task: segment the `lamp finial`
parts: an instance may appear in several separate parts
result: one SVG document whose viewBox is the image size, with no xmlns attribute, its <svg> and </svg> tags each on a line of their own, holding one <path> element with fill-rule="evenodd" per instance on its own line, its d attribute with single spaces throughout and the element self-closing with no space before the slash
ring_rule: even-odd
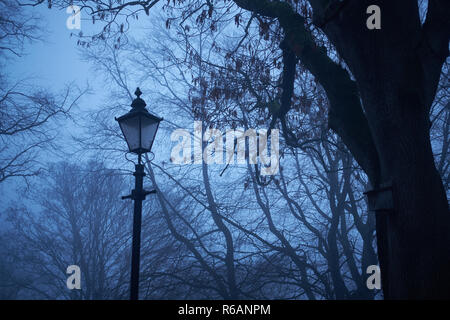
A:
<svg viewBox="0 0 450 320">
<path fill-rule="evenodd" d="M 133 111 L 134 110 L 137 110 L 148 111 L 145 109 L 146 105 L 145 101 L 140 98 L 140 97 L 142 93 L 139 87 L 138 86 L 134 94 L 138 97 L 134 99 L 131 105 Z"/>
<path fill-rule="evenodd" d="M 135 94 L 139 99 L 140 97 L 142 94 L 142 93 L 139 87 L 138 86 L 135 92 Z"/>
</svg>

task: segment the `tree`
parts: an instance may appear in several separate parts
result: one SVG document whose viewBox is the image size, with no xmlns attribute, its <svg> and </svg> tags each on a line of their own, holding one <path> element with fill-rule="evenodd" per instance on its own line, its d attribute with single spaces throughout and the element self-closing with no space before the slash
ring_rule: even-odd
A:
<svg viewBox="0 0 450 320">
<path fill-rule="evenodd" d="M 448 55 L 449 23 L 446 17 L 450 10 L 449 2 L 442 1 L 430 1 L 425 23 L 421 26 L 417 2 L 357 1 L 310 1 L 314 14 L 314 22 L 327 36 L 345 62 L 355 80 L 351 78 L 350 73 L 328 57 L 325 51 L 316 45 L 305 26 L 305 19 L 286 2 L 248 1 L 234 1 L 244 9 L 277 19 L 284 31 L 284 54 L 297 56 L 324 88 L 330 103 L 329 118 L 330 127 L 339 135 L 368 176 L 374 190 L 388 184 L 392 190 L 394 208 L 385 212 L 377 211 L 377 228 L 378 248 L 385 298 L 415 298 L 450 297 L 445 284 L 450 282 L 450 274 L 446 271 L 450 262 L 449 234 L 450 218 L 448 204 L 440 176 L 435 167 L 429 136 L 429 111 L 435 95 L 443 63 Z M 362 13 L 372 4 L 380 5 L 383 13 L 383 25 L 381 30 L 372 31 L 364 28 L 366 16 Z M 286 111 L 290 108 L 290 98 L 282 108 Z M 291 88 L 287 82 L 284 89 Z"/>
<path fill-rule="evenodd" d="M 23 278 L 11 277 L 11 281 L 15 281 L 15 287 L 20 289 L 20 297 L 26 297 L 53 299 L 120 299 L 128 296 L 130 232 L 126 225 L 131 225 L 128 205 L 119 198 L 125 188 L 124 179 L 116 171 L 105 168 L 102 164 L 92 161 L 83 167 L 65 162 L 55 164 L 50 167 L 51 173 L 39 181 L 44 186 L 33 192 L 29 199 L 29 204 L 11 207 L 8 211 L 8 223 L 11 227 L 2 236 L 6 239 L 14 239 L 6 255 L 14 264 L 16 272 Z M 66 270 L 69 265 L 79 265 L 81 272 L 81 290 L 68 290 L 65 284 L 68 277 Z"/>
<path fill-rule="evenodd" d="M 33 84 L 33 79 L 13 79 L 5 70 L 9 63 L 15 59 L 20 59 L 25 53 L 24 46 L 29 42 L 34 42 L 42 40 L 44 32 L 41 28 L 39 22 L 39 17 L 31 11 L 24 9 L 19 1 L 13 0 L 0 0 L 0 54 L 1 60 L 0 85 L 0 183 L 11 177 L 21 177 L 25 178 L 37 175 L 42 169 L 40 156 L 43 149 L 54 148 L 58 125 L 70 116 L 70 111 L 83 93 L 78 91 L 74 87 L 69 85 L 59 94 L 54 94 L 50 90 Z"/>
<path fill-rule="evenodd" d="M 286 71 L 280 110 L 277 116 L 282 122 L 291 105 L 293 79 L 288 76 L 296 62 L 293 57 L 298 58 L 324 88 L 330 104 L 329 125 L 341 138 L 368 176 L 375 191 L 387 185 L 392 189 L 393 210 L 376 211 L 378 248 L 385 298 L 415 298 L 450 297 L 446 284 L 450 282 L 450 273 L 446 270 L 450 264 L 450 232 L 450 216 L 446 196 L 441 179 L 435 165 L 430 142 L 430 130 L 429 112 L 436 93 L 443 64 L 447 58 L 450 27 L 447 17 L 450 10 L 450 4 L 446 1 L 430 1 L 425 22 L 421 25 L 418 2 L 401 3 L 397 1 L 309 1 L 313 11 L 315 25 L 325 34 L 347 66 L 348 71 L 332 60 L 324 49 L 315 43 L 310 31 L 305 25 L 306 20 L 289 2 L 273 1 L 235 0 L 236 4 L 244 9 L 266 17 L 275 18 L 283 29 L 283 40 L 281 44 Z M 383 11 L 383 25 L 380 31 L 365 29 L 367 6 L 377 4 Z"/>
</svg>

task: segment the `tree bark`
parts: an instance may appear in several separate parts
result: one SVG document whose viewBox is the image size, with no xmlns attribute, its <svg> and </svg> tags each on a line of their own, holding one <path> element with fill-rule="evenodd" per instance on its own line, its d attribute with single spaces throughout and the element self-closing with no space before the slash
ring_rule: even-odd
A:
<svg viewBox="0 0 450 320">
<path fill-rule="evenodd" d="M 440 61 L 424 62 L 430 55 L 424 55 L 423 40 L 427 28 L 421 29 L 417 5 L 394 2 L 378 1 L 384 16 L 381 30 L 372 31 L 364 28 L 364 17 L 356 14 L 364 11 L 369 4 L 362 1 L 357 4 L 353 2 L 342 9 L 341 19 L 323 28 L 345 60 L 356 79 L 367 119 L 377 152 L 380 165 L 380 177 L 370 177 L 372 181 L 388 182 L 392 184 L 394 206 L 393 211 L 377 213 L 377 235 L 385 298 L 399 299 L 408 298 L 449 298 L 450 269 L 450 216 L 446 196 L 441 179 L 435 167 L 429 136 L 429 123 L 430 92 L 435 92 L 438 80 L 432 65 L 440 71 L 448 52 L 442 54 Z M 356 29 L 357 22 L 363 27 Z"/>
</svg>

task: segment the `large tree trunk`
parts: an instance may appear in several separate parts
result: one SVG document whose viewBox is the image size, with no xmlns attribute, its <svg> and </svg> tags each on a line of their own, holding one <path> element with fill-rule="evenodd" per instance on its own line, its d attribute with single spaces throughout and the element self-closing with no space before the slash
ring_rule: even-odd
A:
<svg viewBox="0 0 450 320">
<path fill-rule="evenodd" d="M 381 267 L 385 287 L 384 292 L 386 298 L 450 298 L 450 291 L 448 287 L 450 283 L 450 217 L 446 198 L 440 178 L 435 168 L 429 143 L 419 143 L 425 140 L 424 134 L 414 133 L 414 128 L 410 128 L 411 136 L 403 136 L 386 143 L 382 150 L 387 153 L 398 154 L 399 160 L 387 165 L 387 169 L 390 173 L 388 177 L 392 180 L 393 188 L 394 210 L 389 213 L 377 213 L 377 223 L 378 243 Z"/>
<path fill-rule="evenodd" d="M 381 174 L 380 181 L 392 183 L 393 211 L 385 212 L 377 212 L 377 232 L 379 255 L 383 279 L 385 298 L 450 298 L 450 291 L 447 287 L 450 283 L 450 216 L 445 192 L 439 175 L 435 167 L 429 137 L 429 122 L 426 114 L 419 112 L 420 99 L 413 93 L 404 93 L 402 88 L 389 83 L 387 79 L 379 79 L 380 83 L 384 83 L 384 94 L 373 94 L 375 104 L 367 108 L 376 110 L 377 117 L 384 115 L 385 121 L 370 120 L 372 112 L 367 112 L 369 123 L 374 124 L 372 130 L 381 165 Z M 368 90 L 374 91 L 373 87 Z M 395 78 L 394 74 L 389 76 Z"/>
<path fill-rule="evenodd" d="M 440 69 L 437 59 L 431 61 L 422 47 L 426 35 L 419 23 L 417 4 L 401 5 L 397 2 L 377 1 L 383 11 L 382 30 L 367 30 L 364 26 L 365 16 L 357 13 L 363 13 L 369 2 L 361 1 L 359 5 L 352 3 L 342 8 L 343 18 L 325 29 L 345 60 L 356 79 L 366 117 L 378 156 L 379 172 L 376 176 L 368 172 L 371 182 L 392 184 L 393 210 L 377 212 L 377 234 L 380 265 L 382 272 L 385 298 L 450 298 L 450 216 L 446 196 L 441 179 L 435 167 L 429 136 L 429 110 L 437 83 L 436 66 Z M 441 63 L 445 60 L 446 52 L 440 59 Z M 355 22 L 361 29 L 355 31 Z M 350 20 L 350 14 L 354 14 L 355 18 Z"/>
</svg>

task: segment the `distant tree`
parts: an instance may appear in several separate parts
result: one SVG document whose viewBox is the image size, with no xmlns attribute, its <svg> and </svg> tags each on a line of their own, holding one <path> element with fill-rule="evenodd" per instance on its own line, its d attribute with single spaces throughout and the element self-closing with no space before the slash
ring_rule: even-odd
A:
<svg viewBox="0 0 450 320">
<path fill-rule="evenodd" d="M 446 190 L 448 200 L 450 201 L 450 98 L 450 88 L 449 63 L 446 63 L 444 66 L 439 86 L 437 92 L 435 100 L 430 111 L 431 129 L 431 141 L 435 157 L 436 167 L 442 178 L 445 190 Z"/>
<path fill-rule="evenodd" d="M 129 205 L 120 198 L 124 191 L 124 180 L 118 172 L 106 168 L 99 163 L 91 162 L 83 166 L 66 163 L 59 163 L 52 166 L 47 177 L 40 180 L 40 186 L 28 201 L 29 205 L 23 204 L 9 209 L 7 222 L 12 226 L 2 237 L 9 239 L 10 249 L 6 254 L 9 260 L 14 262 L 14 270 L 24 277 L 14 285 L 20 289 L 19 297 L 62 299 L 119 299 L 128 297 L 130 245 L 131 231 L 125 226 L 131 226 Z M 66 286 L 66 270 L 69 265 L 78 265 L 81 270 L 81 290 L 69 290 Z"/>
<path fill-rule="evenodd" d="M 0 255 L 3 257 L 0 261 L 0 300 L 8 300 L 17 299 L 19 295 L 21 289 L 19 283 L 23 280 L 22 275 L 20 275 L 15 267 L 15 260 L 11 256 L 11 250 L 13 250 L 10 245 L 13 242 L 12 239 L 8 239 L 3 233 L 0 233 L 0 240 L 2 244 L 0 251 Z"/>
<path fill-rule="evenodd" d="M 25 45 L 32 42 L 41 41 L 45 33 L 39 16 L 22 6 L 19 0 L 0 0 L 0 127 L 0 183 L 11 177 L 30 177 L 38 174 L 42 167 L 40 162 L 43 149 L 54 147 L 55 137 L 58 127 L 63 119 L 68 119 L 70 111 L 82 94 L 73 86 L 68 86 L 60 95 L 55 95 L 48 89 L 35 84 L 35 79 L 14 79 L 8 71 L 9 63 L 21 58 L 25 53 Z"/>
</svg>

